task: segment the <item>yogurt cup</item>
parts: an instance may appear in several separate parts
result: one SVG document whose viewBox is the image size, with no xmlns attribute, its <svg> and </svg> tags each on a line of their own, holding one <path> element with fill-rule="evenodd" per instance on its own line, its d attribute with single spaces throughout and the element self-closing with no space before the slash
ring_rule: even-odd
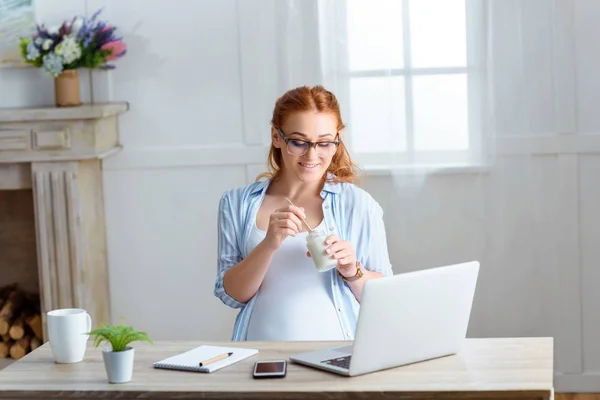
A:
<svg viewBox="0 0 600 400">
<path fill-rule="evenodd" d="M 326 272 L 336 267 L 338 263 L 337 259 L 332 258 L 332 256 L 325 251 L 328 247 L 325 243 L 325 239 L 328 237 L 327 232 L 323 231 L 318 231 L 314 231 L 309 233 L 306 238 L 307 246 L 316 269 L 321 272 Z"/>
</svg>

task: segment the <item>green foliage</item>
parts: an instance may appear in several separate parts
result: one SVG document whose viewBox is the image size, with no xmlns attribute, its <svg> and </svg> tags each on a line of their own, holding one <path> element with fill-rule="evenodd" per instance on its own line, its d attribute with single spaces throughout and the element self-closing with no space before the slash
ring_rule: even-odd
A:
<svg viewBox="0 0 600 400">
<path fill-rule="evenodd" d="M 145 332 L 135 330 L 132 326 L 123 324 L 115 325 L 104 324 L 99 328 L 92 330 L 89 334 L 94 336 L 94 344 L 96 348 L 103 342 L 108 342 L 111 346 L 113 351 L 117 352 L 124 351 L 129 344 L 136 341 L 145 341 L 150 343 L 154 343 L 152 341 Z"/>
<path fill-rule="evenodd" d="M 81 67 L 84 68 L 95 69 L 101 67 L 105 62 L 105 57 L 111 53 L 111 50 L 98 50 L 94 51 L 84 51 L 81 58 L 77 60 L 71 65 L 65 66 L 65 69 L 73 69 Z"/>
<path fill-rule="evenodd" d="M 19 42 L 20 52 L 22 58 L 26 60 L 27 58 L 27 48 L 28 44 L 32 41 L 28 38 L 21 38 Z"/>
<path fill-rule="evenodd" d="M 34 66 L 39 69 L 43 64 L 43 60 L 41 55 L 35 59 L 31 60 L 27 59 L 27 48 L 32 39 L 27 38 L 20 38 L 19 45 L 22 58 L 25 62 Z"/>
</svg>

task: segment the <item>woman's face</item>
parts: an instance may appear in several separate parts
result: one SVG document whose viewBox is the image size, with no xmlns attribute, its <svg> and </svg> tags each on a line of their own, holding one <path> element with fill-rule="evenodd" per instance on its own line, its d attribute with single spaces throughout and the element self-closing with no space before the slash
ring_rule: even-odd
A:
<svg viewBox="0 0 600 400">
<path fill-rule="evenodd" d="M 329 113 L 307 112 L 291 114 L 280 129 L 281 134 L 275 129 L 273 133 L 273 145 L 281 150 L 284 172 L 287 177 L 295 177 L 305 183 L 317 181 L 323 177 L 329 166 L 337 148 L 332 142 L 337 141 L 337 129 L 338 123 L 335 115 Z M 318 143 L 316 147 L 304 142 Z M 289 139 L 287 144 L 281 135 Z"/>
</svg>

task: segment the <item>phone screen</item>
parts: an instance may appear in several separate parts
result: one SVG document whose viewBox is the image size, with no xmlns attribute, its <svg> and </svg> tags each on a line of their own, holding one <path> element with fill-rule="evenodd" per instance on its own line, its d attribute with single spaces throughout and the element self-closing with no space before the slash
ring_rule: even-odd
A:
<svg viewBox="0 0 600 400">
<path fill-rule="evenodd" d="M 284 362 L 258 362 L 256 366 L 256 373 L 282 373 L 284 372 L 285 364 Z"/>
</svg>

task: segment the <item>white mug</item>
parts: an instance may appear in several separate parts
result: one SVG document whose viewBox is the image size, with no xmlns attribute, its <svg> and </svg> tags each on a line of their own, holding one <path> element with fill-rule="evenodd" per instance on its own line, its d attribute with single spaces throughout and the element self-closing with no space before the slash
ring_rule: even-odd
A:
<svg viewBox="0 0 600 400">
<path fill-rule="evenodd" d="M 47 314 L 48 338 L 56 363 L 74 363 L 82 361 L 84 357 L 91 327 L 91 317 L 84 309 L 72 308 L 51 310 Z"/>
</svg>

